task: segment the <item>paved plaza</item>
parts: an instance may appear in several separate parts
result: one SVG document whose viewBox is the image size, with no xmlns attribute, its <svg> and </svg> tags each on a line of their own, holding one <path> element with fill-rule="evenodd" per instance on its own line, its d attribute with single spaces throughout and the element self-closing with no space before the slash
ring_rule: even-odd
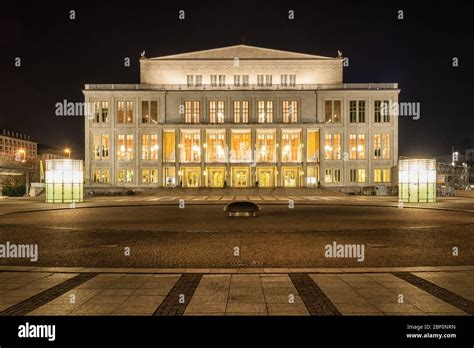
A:
<svg viewBox="0 0 474 348">
<path fill-rule="evenodd" d="M 0 267 L 0 314 L 5 315 L 163 315 L 173 316 L 186 315 L 396 315 L 461 315 L 474 314 L 474 267 L 430 267 L 406 269 L 305 269 L 217 269 L 211 270 L 189 269 L 182 273 L 174 272 L 180 270 L 150 269 L 108 270 L 104 269 L 60 269 L 8 267 Z"/>
</svg>

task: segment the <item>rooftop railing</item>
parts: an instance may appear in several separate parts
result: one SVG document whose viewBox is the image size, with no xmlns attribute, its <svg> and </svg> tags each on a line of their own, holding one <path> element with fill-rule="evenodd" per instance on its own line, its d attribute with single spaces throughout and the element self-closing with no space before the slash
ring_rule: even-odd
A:
<svg viewBox="0 0 474 348">
<path fill-rule="evenodd" d="M 232 84 L 218 86 L 209 84 L 196 85 L 178 84 L 85 84 L 85 90 L 122 90 L 126 91 L 135 90 L 160 90 L 164 91 L 169 90 L 196 90 L 200 91 L 205 90 L 391 90 L 398 89 L 398 83 L 340 83 L 338 84 L 307 84 L 285 85 L 280 84 L 264 85 L 253 84 L 236 86 Z"/>
</svg>

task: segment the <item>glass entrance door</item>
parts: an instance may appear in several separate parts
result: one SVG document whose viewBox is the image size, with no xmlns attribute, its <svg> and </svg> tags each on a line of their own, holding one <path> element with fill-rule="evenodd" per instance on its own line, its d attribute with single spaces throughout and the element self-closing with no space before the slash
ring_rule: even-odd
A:
<svg viewBox="0 0 474 348">
<path fill-rule="evenodd" d="M 232 187 L 236 187 L 245 188 L 250 186 L 250 168 L 248 167 L 232 167 Z"/>
<path fill-rule="evenodd" d="M 261 168 L 257 168 L 257 175 L 258 187 L 275 187 L 275 168 L 273 167 L 259 167 Z"/>
<path fill-rule="evenodd" d="M 186 187 L 200 187 L 200 183 L 201 171 L 200 167 L 184 167 L 182 168 L 183 178 L 183 186 Z"/>
<path fill-rule="evenodd" d="M 283 187 L 299 187 L 299 178 L 299 174 L 300 170 L 299 167 L 283 167 L 282 170 L 283 183 Z"/>
</svg>

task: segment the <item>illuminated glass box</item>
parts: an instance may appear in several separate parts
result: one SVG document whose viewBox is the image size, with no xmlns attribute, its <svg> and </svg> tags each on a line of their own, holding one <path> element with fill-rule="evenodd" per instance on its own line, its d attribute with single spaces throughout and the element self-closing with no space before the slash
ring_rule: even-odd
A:
<svg viewBox="0 0 474 348">
<path fill-rule="evenodd" d="M 408 159 L 399 161 L 399 201 L 404 202 L 436 202 L 436 160 L 428 159 Z"/>
<path fill-rule="evenodd" d="M 63 159 L 55 159 L 53 160 L 46 160 L 45 182 L 46 184 L 46 203 L 62 203 L 83 202 L 83 164 L 81 160 Z"/>
</svg>

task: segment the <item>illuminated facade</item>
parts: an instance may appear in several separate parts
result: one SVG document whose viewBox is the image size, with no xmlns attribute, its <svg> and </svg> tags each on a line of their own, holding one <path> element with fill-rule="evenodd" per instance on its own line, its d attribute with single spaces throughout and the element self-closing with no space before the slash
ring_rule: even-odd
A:
<svg viewBox="0 0 474 348">
<path fill-rule="evenodd" d="M 343 84 L 343 57 L 333 58 L 241 45 L 222 48 L 154 58 L 140 58 L 141 83 L 132 85 L 110 84 L 86 85 L 84 90 L 85 100 L 93 106 L 93 113 L 85 119 L 85 178 L 87 187 L 125 187 L 142 188 L 165 187 L 298 187 L 395 185 L 394 171 L 398 156 L 398 119 L 387 112 L 387 106 L 398 101 L 398 84 Z"/>
</svg>

